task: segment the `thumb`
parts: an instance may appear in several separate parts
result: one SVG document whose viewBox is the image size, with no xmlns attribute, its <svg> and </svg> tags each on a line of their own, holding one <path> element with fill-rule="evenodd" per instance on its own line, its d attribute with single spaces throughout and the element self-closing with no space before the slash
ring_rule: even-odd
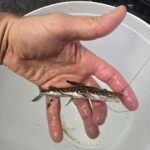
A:
<svg viewBox="0 0 150 150">
<path fill-rule="evenodd" d="M 69 26 L 69 32 L 66 34 L 70 34 L 67 36 L 71 39 L 69 40 L 89 40 L 104 36 L 108 34 L 114 30 L 122 21 L 124 18 L 126 14 L 126 8 L 123 6 L 119 6 L 109 13 L 105 14 L 101 16 L 72 16 L 70 17 Z"/>
</svg>

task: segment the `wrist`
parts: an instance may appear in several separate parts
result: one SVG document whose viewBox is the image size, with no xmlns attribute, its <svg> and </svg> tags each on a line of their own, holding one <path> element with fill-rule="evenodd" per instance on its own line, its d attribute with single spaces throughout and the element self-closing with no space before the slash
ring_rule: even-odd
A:
<svg viewBox="0 0 150 150">
<path fill-rule="evenodd" d="M 14 20 L 15 19 L 12 19 L 17 17 L 6 13 L 0 13 L 0 64 L 4 64 L 3 63 L 4 58 L 9 46 L 9 40 L 8 42 L 9 38 L 8 38 L 9 36 L 9 32 L 13 24 Z"/>
</svg>

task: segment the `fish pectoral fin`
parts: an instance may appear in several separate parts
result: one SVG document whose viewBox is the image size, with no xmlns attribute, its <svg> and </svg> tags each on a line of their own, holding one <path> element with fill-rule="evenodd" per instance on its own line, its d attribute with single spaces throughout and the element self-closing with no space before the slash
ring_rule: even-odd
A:
<svg viewBox="0 0 150 150">
<path fill-rule="evenodd" d="M 84 86 L 84 84 L 73 81 L 71 81 L 67 80 L 66 82 L 73 86 Z"/>
<path fill-rule="evenodd" d="M 49 97 L 48 100 L 47 108 L 49 108 L 54 100 L 53 98 Z"/>
<path fill-rule="evenodd" d="M 73 98 L 71 98 L 66 104 L 65 106 L 67 106 L 72 102 Z"/>
<path fill-rule="evenodd" d="M 39 101 L 42 97 L 44 95 L 39 95 L 37 96 L 33 99 L 30 101 L 34 102 Z"/>
</svg>

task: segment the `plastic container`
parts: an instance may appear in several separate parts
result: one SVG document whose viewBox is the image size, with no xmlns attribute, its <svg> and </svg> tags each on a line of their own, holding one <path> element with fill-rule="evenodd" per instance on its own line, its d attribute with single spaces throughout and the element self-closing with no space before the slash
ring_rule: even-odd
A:
<svg viewBox="0 0 150 150">
<path fill-rule="evenodd" d="M 150 149 L 150 145 L 149 141 L 150 137 L 149 130 L 150 132 L 150 118 L 148 115 L 150 111 L 149 107 L 150 103 L 149 99 L 150 95 L 149 91 L 150 87 L 150 81 L 149 77 L 150 71 L 150 65 L 149 61 L 150 53 L 150 26 L 138 18 L 130 14 L 128 14 L 123 22 L 114 32 L 107 36 L 96 40 L 83 42 L 82 43 L 97 55 L 101 57 L 117 68 L 129 82 L 133 79 L 139 70 L 140 72 L 131 85 L 139 100 L 140 106 L 137 111 L 129 113 L 116 113 L 109 110 L 106 123 L 100 128 L 101 134 L 96 140 L 92 140 L 87 137 L 84 131 L 81 119 L 75 108 L 72 104 L 67 107 L 66 108 L 62 102 L 62 117 L 63 125 L 67 133 L 62 143 L 60 144 L 55 144 L 49 140 L 45 111 L 44 100 L 37 103 L 31 103 L 30 99 L 36 95 L 38 91 L 35 86 L 1 66 L 0 71 L 1 76 L 0 77 L 1 82 L 0 87 L 0 148 L 4 150 L 10 149 L 13 150 L 23 150 L 27 149 L 34 150 L 40 150 L 42 149 L 47 150 L 51 149 L 56 150 L 67 150 L 71 149 L 75 150 L 80 149 L 89 148 L 109 150 L 127 150 L 125 149 L 132 150 L 134 149 L 139 150 L 146 150 Z M 69 13 L 75 15 L 100 15 L 110 11 L 113 7 L 99 3 L 87 2 L 66 2 L 45 7 L 32 12 L 27 15 L 39 15 L 57 11 Z M 125 109 L 120 105 L 111 104 L 112 109 L 121 110 Z M 143 65 L 144 63 L 145 65 L 142 70 L 140 70 Z"/>
</svg>

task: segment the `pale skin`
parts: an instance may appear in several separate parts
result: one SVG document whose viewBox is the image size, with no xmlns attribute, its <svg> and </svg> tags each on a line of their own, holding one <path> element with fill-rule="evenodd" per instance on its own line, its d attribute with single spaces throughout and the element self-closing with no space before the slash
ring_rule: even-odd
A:
<svg viewBox="0 0 150 150">
<path fill-rule="evenodd" d="M 9 17 L 6 29 L 7 33 L 3 42 L 8 41 L 6 47 L 4 42 L 5 54 L 3 57 L 3 64 L 16 73 L 22 76 L 28 80 L 41 87 L 47 90 L 49 86 L 63 87 L 69 85 L 64 81 L 69 80 L 78 82 L 82 82 L 88 85 L 97 86 L 96 82 L 91 77 L 91 75 L 95 75 L 99 80 L 103 81 L 111 87 L 115 91 L 122 92 L 124 95 L 121 100 L 122 104 L 132 111 L 138 108 L 138 102 L 136 97 L 132 90 L 123 77 L 116 69 L 106 62 L 92 53 L 92 52 L 80 44 L 80 40 L 89 40 L 102 37 L 110 33 L 121 23 L 125 16 L 126 10 L 122 5 L 111 12 L 102 16 L 92 17 L 85 17 L 73 16 L 61 13 L 56 13 L 42 16 L 19 18 L 21 17 L 11 16 Z M 90 105 L 88 100 L 73 100 L 82 118 L 87 135 L 91 138 L 96 138 L 99 134 L 98 126 L 103 124 L 107 115 L 107 107 L 105 102 L 96 101 L 92 101 L 92 106 Z M 53 141 L 59 142 L 63 139 L 63 135 L 60 114 L 60 100 L 57 98 L 47 110 L 47 118 L 50 135 Z M 3 14 L 7 16 L 9 14 Z"/>
</svg>

